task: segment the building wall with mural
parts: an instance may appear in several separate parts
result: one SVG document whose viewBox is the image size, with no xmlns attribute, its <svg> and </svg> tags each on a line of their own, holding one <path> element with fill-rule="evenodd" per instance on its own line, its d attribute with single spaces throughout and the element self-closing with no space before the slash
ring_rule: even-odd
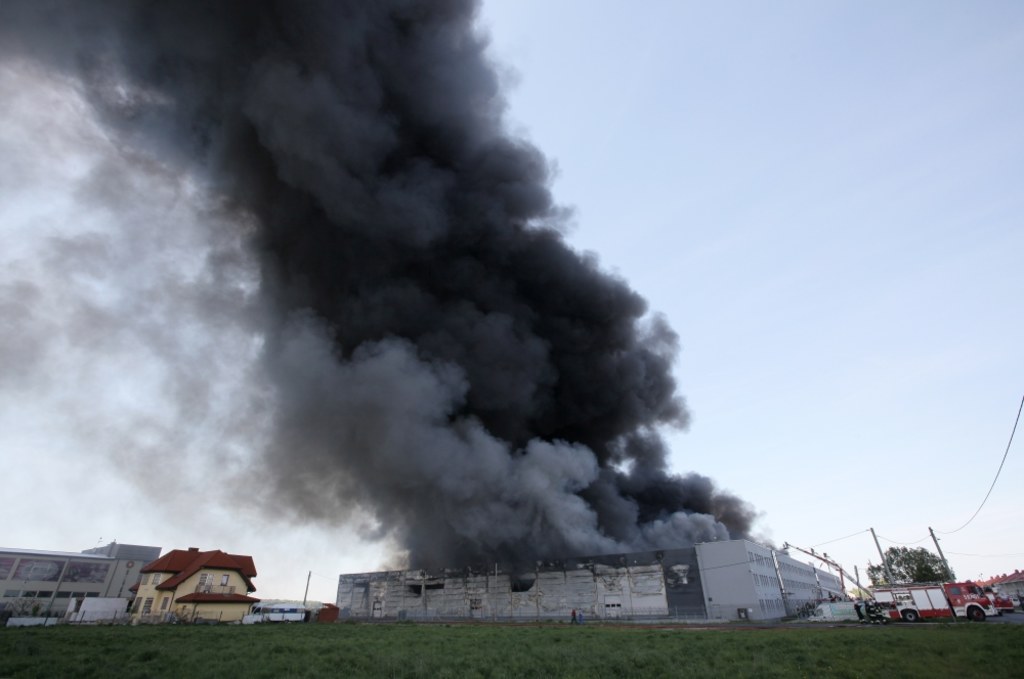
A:
<svg viewBox="0 0 1024 679">
<path fill-rule="evenodd" d="M 131 589 L 138 581 L 142 566 L 160 555 L 161 547 L 111 544 L 82 552 L 65 552 L 11 548 L 0 548 L 0 611 L 18 615 L 33 613 L 40 614 L 60 614 L 68 610 L 70 601 L 99 597 L 128 598 L 132 596 Z"/>
</svg>

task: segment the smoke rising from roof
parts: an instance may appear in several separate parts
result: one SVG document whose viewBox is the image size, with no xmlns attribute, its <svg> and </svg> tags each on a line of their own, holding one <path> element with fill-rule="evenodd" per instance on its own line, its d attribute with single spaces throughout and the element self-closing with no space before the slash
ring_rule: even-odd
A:
<svg viewBox="0 0 1024 679">
<path fill-rule="evenodd" d="M 538 149 L 506 132 L 498 78 L 486 55 L 487 39 L 474 27 L 475 3 L 467 0 L 393 2 L 8 2 L 0 6 L 0 43 L 4 58 L 33 59 L 74 79 L 110 134 L 135 153 L 122 159 L 138 168 L 147 156 L 194 179 L 218 202 L 198 277 L 191 283 L 218 303 L 193 305 L 206 324 L 188 331 L 216 337 L 229 317 L 259 337 L 258 384 L 267 397 L 256 406 L 268 419 L 245 442 L 257 452 L 242 476 L 267 482 L 275 499 L 301 520 L 339 522 L 370 514 L 366 535 L 396 540 L 414 565 L 432 566 L 474 561 L 665 547 L 747 534 L 754 512 L 700 475 L 672 475 L 658 428 L 686 426 L 687 413 L 670 370 L 678 346 L 675 334 L 626 283 L 602 271 L 594 259 L 571 250 L 559 233 L 566 214 L 549 194 L 550 166 Z M 227 232 L 242 239 L 258 283 L 237 284 L 238 253 L 219 244 Z M 197 366 L 168 362 L 189 377 L 181 400 L 195 407 Z M 173 318 L 164 318 L 153 337 L 182 336 Z M 140 229 L 134 247 L 156 251 L 152 229 Z M 210 352 L 232 352 L 220 342 L 199 343 Z M 178 424 L 187 429 L 189 408 L 182 406 Z M 225 308 L 232 298 L 244 312 Z"/>
</svg>

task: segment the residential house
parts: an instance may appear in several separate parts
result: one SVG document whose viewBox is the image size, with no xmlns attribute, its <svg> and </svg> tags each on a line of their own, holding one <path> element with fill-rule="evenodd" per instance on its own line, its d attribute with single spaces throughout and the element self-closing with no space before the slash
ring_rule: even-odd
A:
<svg viewBox="0 0 1024 679">
<path fill-rule="evenodd" d="M 228 554 L 220 550 L 202 551 L 194 547 L 187 550 L 174 550 L 143 566 L 132 613 L 134 622 L 190 621 L 191 622 L 238 622 L 259 599 L 247 595 L 256 590 L 252 580 L 257 574 L 253 560 L 250 556 Z"/>
<path fill-rule="evenodd" d="M 1011 573 L 993 577 L 986 580 L 979 581 L 977 584 L 984 587 L 989 586 L 995 587 L 999 593 L 1005 596 L 1013 598 L 1018 605 L 1024 607 L 1024 573 L 1018 569 Z"/>
</svg>

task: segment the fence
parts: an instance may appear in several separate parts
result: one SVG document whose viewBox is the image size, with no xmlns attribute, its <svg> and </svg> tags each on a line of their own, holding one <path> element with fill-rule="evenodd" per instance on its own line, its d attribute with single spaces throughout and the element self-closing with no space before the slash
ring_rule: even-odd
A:
<svg viewBox="0 0 1024 679">
<path fill-rule="evenodd" d="M 472 621 L 513 623 L 518 622 L 570 622 L 572 609 L 532 611 L 528 613 L 511 614 L 506 612 L 475 610 L 469 611 L 464 607 L 428 608 L 402 609 L 392 613 L 367 614 L 363 612 L 354 613 L 350 610 L 342 610 L 339 619 L 390 622 L 397 620 L 432 622 L 468 622 Z M 637 608 L 619 609 L 614 613 L 602 615 L 594 614 L 583 609 L 577 609 L 578 617 L 582 617 L 583 623 L 646 622 L 711 622 L 710 618 L 703 612 L 676 608 Z"/>
</svg>

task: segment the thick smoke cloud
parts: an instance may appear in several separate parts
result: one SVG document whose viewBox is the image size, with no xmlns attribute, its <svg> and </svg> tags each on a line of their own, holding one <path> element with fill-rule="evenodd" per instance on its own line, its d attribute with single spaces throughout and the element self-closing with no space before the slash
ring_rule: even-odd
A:
<svg viewBox="0 0 1024 679">
<path fill-rule="evenodd" d="M 257 452 L 245 476 L 262 482 L 296 518 L 332 522 L 372 515 L 366 535 L 395 539 L 415 565 L 434 566 L 476 561 L 667 547 L 748 533 L 752 510 L 699 475 L 671 475 L 658 428 L 685 426 L 688 416 L 671 373 L 677 337 L 629 286 L 567 246 L 559 232 L 564 213 L 549 194 L 549 165 L 538 150 L 504 130 L 502 96 L 469 0 L 393 2 L 4 2 L 0 7 L 0 44 L 4 58 L 30 59 L 75 79 L 112 136 L 193 177 L 223 206 L 210 227 L 243 229 L 259 278 L 258 328 L 262 379 L 269 385 L 268 424 L 248 443 Z M 207 255 L 209 286 L 217 285 L 218 259 Z M 219 311 L 214 306 L 206 318 L 215 328 Z"/>
</svg>

